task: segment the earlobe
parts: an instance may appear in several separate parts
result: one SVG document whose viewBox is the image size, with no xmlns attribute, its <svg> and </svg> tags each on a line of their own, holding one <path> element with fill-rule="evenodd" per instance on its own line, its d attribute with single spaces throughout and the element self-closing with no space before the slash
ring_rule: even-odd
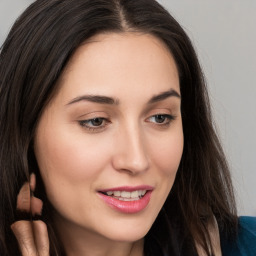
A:
<svg viewBox="0 0 256 256">
<path fill-rule="evenodd" d="M 43 203 L 39 198 L 34 197 L 33 193 L 34 193 L 36 186 L 36 177 L 34 173 L 33 172 L 30 176 L 30 180 L 29 182 L 25 182 L 20 190 L 18 195 L 17 198 L 17 206 L 16 204 L 17 209 L 17 213 L 18 219 L 22 219 L 24 220 L 31 219 L 31 215 L 33 218 L 36 214 L 40 216 L 42 211 Z"/>
<path fill-rule="evenodd" d="M 16 206 L 18 211 L 25 212 L 30 212 L 31 199 L 30 186 L 28 182 L 27 182 L 23 184 L 22 188 L 21 188 L 17 197 L 17 202 Z"/>
<path fill-rule="evenodd" d="M 48 236 L 47 227 L 45 223 L 41 221 L 36 221 L 36 216 L 41 215 L 43 205 L 43 201 L 33 196 L 36 186 L 36 177 L 34 173 L 31 173 L 29 182 L 25 182 L 21 188 L 17 197 L 17 206 L 16 213 L 17 221 L 13 223 L 10 227 L 14 234 L 18 242 L 22 255 L 42 255 L 49 256 L 49 240 Z"/>
<path fill-rule="evenodd" d="M 31 197 L 31 202 L 30 208 L 32 216 L 38 215 L 40 216 L 42 212 L 43 204 L 42 200 L 36 197 L 35 198 L 33 193 L 34 193 L 36 186 L 36 176 L 33 172 L 30 176 L 30 181 Z"/>
</svg>

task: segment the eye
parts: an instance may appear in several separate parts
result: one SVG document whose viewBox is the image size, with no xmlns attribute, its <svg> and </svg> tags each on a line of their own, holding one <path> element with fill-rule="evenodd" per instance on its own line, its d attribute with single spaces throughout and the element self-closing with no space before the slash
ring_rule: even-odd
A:
<svg viewBox="0 0 256 256">
<path fill-rule="evenodd" d="M 85 120 L 83 120 L 79 121 L 79 124 L 89 130 L 95 130 L 104 129 L 106 125 L 107 125 L 109 121 L 105 118 L 100 117 L 96 117 L 96 118 Z"/>
<path fill-rule="evenodd" d="M 93 126 L 101 126 L 103 124 L 104 120 L 103 118 L 96 118 L 88 120 L 87 124 L 88 123 L 89 125 L 89 123 Z"/>
<path fill-rule="evenodd" d="M 158 115 L 154 115 L 148 118 L 147 120 L 150 122 L 161 125 L 166 125 L 170 124 L 171 121 L 175 119 L 176 118 L 172 115 L 164 114 L 156 114 Z"/>
</svg>

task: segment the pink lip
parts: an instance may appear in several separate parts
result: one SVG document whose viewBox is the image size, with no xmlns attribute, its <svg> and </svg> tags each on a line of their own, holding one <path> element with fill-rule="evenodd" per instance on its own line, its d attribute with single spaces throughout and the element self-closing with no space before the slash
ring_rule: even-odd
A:
<svg viewBox="0 0 256 256">
<path fill-rule="evenodd" d="M 150 200 L 153 189 L 153 187 L 151 186 L 139 186 L 133 187 L 125 186 L 123 187 L 119 187 L 101 190 L 102 191 L 98 192 L 98 194 L 104 201 L 106 203 L 112 208 L 123 213 L 137 213 L 145 209 L 148 204 Z M 106 195 L 99 192 L 115 191 L 134 191 L 136 190 L 147 190 L 146 194 L 140 199 L 139 200 L 129 201 L 122 201 L 107 195 Z"/>
<path fill-rule="evenodd" d="M 154 187 L 147 185 L 141 185 L 139 186 L 126 186 L 111 188 L 100 190 L 100 192 L 115 191 L 125 191 L 129 192 L 139 190 L 153 190 L 154 188 Z"/>
</svg>

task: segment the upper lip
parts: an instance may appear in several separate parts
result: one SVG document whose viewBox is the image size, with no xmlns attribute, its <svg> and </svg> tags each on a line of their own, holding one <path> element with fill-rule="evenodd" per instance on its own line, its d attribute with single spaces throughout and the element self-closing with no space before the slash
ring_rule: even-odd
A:
<svg viewBox="0 0 256 256">
<path fill-rule="evenodd" d="M 118 187 L 110 188 L 99 190 L 99 192 L 117 191 L 125 191 L 130 192 L 138 190 L 145 190 L 149 191 L 154 189 L 154 187 L 149 185 L 140 185 L 138 186 L 122 186 Z"/>
</svg>

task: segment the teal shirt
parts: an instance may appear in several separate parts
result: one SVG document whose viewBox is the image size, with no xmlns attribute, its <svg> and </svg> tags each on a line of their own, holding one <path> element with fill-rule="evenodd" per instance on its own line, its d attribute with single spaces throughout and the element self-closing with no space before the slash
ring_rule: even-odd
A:
<svg viewBox="0 0 256 256">
<path fill-rule="evenodd" d="M 237 241 L 232 243 L 230 242 L 222 241 L 222 255 L 225 256 L 256 256 L 256 217 L 245 217 L 245 216 L 239 218 L 239 223 L 238 236 Z"/>
</svg>

